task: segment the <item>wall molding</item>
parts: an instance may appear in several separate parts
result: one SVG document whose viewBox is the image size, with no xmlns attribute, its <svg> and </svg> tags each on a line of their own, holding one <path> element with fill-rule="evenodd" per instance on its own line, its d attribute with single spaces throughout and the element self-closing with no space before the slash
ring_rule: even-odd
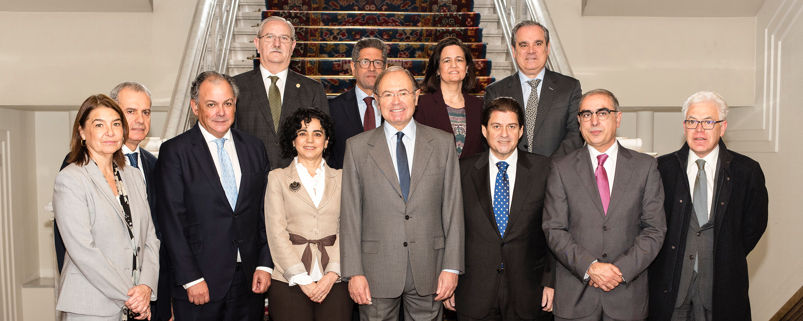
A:
<svg viewBox="0 0 803 321">
<path fill-rule="evenodd" d="M 12 207 L 10 149 L 10 131 L 6 130 L 0 130 L 0 319 L 7 320 L 18 320 L 17 315 L 18 306 L 17 303 L 17 289 L 14 256 L 14 245 Z"/>
<path fill-rule="evenodd" d="M 787 36 L 803 14 L 803 0 L 781 0 L 774 9 L 762 8 L 757 16 L 756 49 L 757 58 L 756 75 L 756 104 L 752 106 L 731 106 L 728 117 L 730 127 L 725 136 L 728 147 L 743 152 L 779 152 L 779 140 L 782 96 L 781 87 L 781 82 L 783 70 L 783 45 L 785 41 L 800 40 L 787 38 Z M 776 4 L 767 1 L 764 6 Z"/>
</svg>

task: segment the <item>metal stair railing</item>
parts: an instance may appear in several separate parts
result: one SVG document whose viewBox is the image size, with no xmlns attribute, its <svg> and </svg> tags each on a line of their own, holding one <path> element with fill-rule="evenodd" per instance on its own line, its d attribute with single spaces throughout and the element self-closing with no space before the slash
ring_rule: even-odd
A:
<svg viewBox="0 0 803 321">
<path fill-rule="evenodd" d="M 239 0 L 200 0 L 196 7 L 190 32 L 169 108 L 164 130 L 161 139 L 166 140 L 175 136 L 193 126 L 196 120 L 190 108 L 190 89 L 191 83 L 198 74 L 204 71 L 214 70 L 224 74 L 228 66 L 228 60 L 230 45 L 233 37 L 237 10 L 239 5 Z"/>
</svg>

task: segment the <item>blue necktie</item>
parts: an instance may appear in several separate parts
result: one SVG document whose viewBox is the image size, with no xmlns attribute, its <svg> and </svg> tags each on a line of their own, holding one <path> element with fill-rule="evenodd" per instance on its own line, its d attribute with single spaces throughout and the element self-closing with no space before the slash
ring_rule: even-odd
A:
<svg viewBox="0 0 803 321">
<path fill-rule="evenodd" d="M 224 148 L 226 138 L 220 138 L 214 141 L 217 146 L 221 172 L 221 181 L 224 191 L 233 211 L 235 209 L 238 193 L 237 185 L 231 160 L 228 154 Z"/>
<path fill-rule="evenodd" d="M 134 153 L 127 153 L 126 155 L 129 160 L 130 165 L 135 168 L 139 168 L 138 165 L 138 153 L 136 152 L 132 152 Z"/>
<path fill-rule="evenodd" d="M 402 140 L 404 133 L 400 132 L 396 132 L 397 140 L 396 152 L 397 166 L 399 181 L 404 200 L 406 202 L 408 197 L 410 185 L 410 176 L 407 156 L 406 153 L 406 148 Z"/>
<path fill-rule="evenodd" d="M 509 164 L 503 161 L 495 163 L 499 170 L 496 176 L 493 201 L 493 211 L 500 235 L 503 237 L 508 222 L 509 214 L 509 202 L 510 198 L 509 191 L 509 179 L 506 171 L 509 165 Z"/>
</svg>

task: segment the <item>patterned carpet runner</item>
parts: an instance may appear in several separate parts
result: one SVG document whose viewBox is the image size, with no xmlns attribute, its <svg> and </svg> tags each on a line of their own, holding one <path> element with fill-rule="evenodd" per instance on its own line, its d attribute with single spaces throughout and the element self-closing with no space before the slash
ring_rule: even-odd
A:
<svg viewBox="0 0 803 321">
<path fill-rule="evenodd" d="M 472 0 L 308 0 L 266 0 L 267 10 L 262 12 L 262 18 L 275 15 L 291 20 L 296 28 L 297 43 L 290 68 L 295 71 L 321 81 L 330 97 L 346 91 L 354 86 L 349 64 L 352 49 L 356 41 L 364 37 L 376 37 L 386 41 L 389 47 L 389 65 L 400 65 L 410 70 L 419 81 L 423 79 L 428 58 L 437 42 L 446 37 L 458 37 L 471 49 L 477 71 L 478 85 L 472 92 L 476 94 L 483 93 L 485 87 L 495 80 L 490 76 L 491 62 L 485 58 L 486 46 L 482 41 L 482 31 L 479 27 L 480 14 L 473 11 Z M 258 60 L 254 61 L 255 69 L 258 65 Z"/>
</svg>

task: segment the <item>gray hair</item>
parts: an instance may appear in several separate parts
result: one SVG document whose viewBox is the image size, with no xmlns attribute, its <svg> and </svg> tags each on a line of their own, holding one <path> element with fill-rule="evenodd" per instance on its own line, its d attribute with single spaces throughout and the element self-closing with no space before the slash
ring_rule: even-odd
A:
<svg viewBox="0 0 803 321">
<path fill-rule="evenodd" d="M 608 97 L 613 102 L 613 106 L 614 110 L 619 110 L 619 104 L 618 100 L 612 92 L 606 89 L 599 88 L 597 89 L 589 90 L 581 96 L 580 104 L 582 104 L 582 102 L 586 97 L 594 95 L 602 95 Z"/>
<path fill-rule="evenodd" d="M 378 90 L 380 83 L 386 75 L 392 72 L 402 71 L 408 76 L 412 86 L 412 90 L 414 91 L 418 89 L 417 84 L 414 77 L 410 72 L 410 71 L 406 69 L 401 66 L 393 65 L 395 66 L 390 66 L 379 74 L 376 79 L 375 86 L 374 85 L 375 90 L 374 94 L 377 95 L 376 90 Z"/>
<path fill-rule="evenodd" d="M 288 20 L 282 17 L 278 16 L 270 16 L 264 19 L 263 19 L 259 25 L 257 36 L 258 37 L 262 37 L 261 33 L 263 28 L 268 22 L 275 21 L 280 21 L 288 25 L 288 26 L 290 30 L 291 36 L 293 40 L 296 40 L 296 36 L 295 29 L 292 23 Z"/>
<path fill-rule="evenodd" d="M 687 98 L 682 107 L 682 114 L 685 119 L 689 106 L 697 103 L 706 102 L 710 102 L 714 103 L 717 107 L 718 111 L 719 120 L 725 120 L 728 112 L 728 106 L 727 104 L 720 94 L 710 91 L 700 91 L 693 94 Z"/>
<path fill-rule="evenodd" d="M 371 37 L 359 39 L 355 45 L 352 51 L 352 59 L 355 63 L 359 58 L 360 51 L 367 48 L 374 48 L 380 50 L 382 53 L 382 59 L 386 61 L 387 59 L 387 47 L 385 43 L 381 40 L 377 38 Z"/>
<path fill-rule="evenodd" d="M 546 44 L 548 45 L 550 40 L 549 31 L 545 26 L 538 22 L 531 20 L 525 20 L 516 24 L 512 30 L 511 35 L 512 35 L 511 40 L 511 45 L 514 49 L 516 46 L 516 34 L 519 29 L 523 27 L 530 26 L 538 26 L 543 30 L 545 38 Z"/>
<path fill-rule="evenodd" d="M 239 89 L 234 82 L 233 78 L 228 75 L 224 74 L 214 71 L 204 71 L 196 77 L 196 78 L 192 83 L 190 93 L 192 100 L 199 104 L 198 98 L 199 94 L 199 90 L 202 83 L 208 80 L 224 80 L 231 86 L 235 100 L 239 94 Z"/>
<path fill-rule="evenodd" d="M 110 93 L 110 98 L 119 103 L 118 97 L 120 92 L 124 89 L 130 89 L 136 92 L 143 93 L 146 95 L 149 101 L 149 105 L 152 104 L 151 92 L 147 87 L 142 84 L 138 82 L 131 81 L 127 81 L 119 84 L 112 89 Z"/>
</svg>

